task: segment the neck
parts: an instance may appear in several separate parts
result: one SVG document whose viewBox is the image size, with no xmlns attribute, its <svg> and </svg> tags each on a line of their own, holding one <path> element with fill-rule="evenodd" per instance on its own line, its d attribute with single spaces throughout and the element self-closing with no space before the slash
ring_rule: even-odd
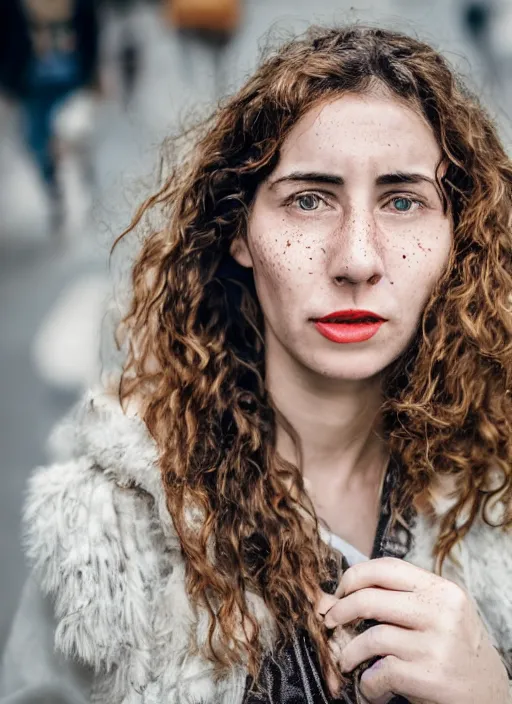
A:
<svg viewBox="0 0 512 704">
<path fill-rule="evenodd" d="M 358 381 L 335 381 L 314 375 L 293 362 L 283 360 L 267 361 L 266 384 L 279 414 L 277 428 L 277 451 L 285 459 L 300 466 L 307 486 L 313 486 L 321 483 L 324 489 L 335 489 L 348 490 L 381 476 L 388 457 L 387 444 L 381 433 L 381 410 L 382 400 L 380 378 Z M 293 437 L 294 432 L 300 449 Z"/>
</svg>

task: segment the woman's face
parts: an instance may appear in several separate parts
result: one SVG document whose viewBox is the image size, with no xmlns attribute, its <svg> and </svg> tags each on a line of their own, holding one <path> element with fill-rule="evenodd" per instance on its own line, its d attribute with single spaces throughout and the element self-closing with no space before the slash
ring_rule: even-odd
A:
<svg viewBox="0 0 512 704">
<path fill-rule="evenodd" d="M 231 252 L 240 265 L 253 268 L 256 287 L 265 320 L 267 359 L 288 357 L 317 375 L 342 380 L 363 380 L 377 375 L 403 352 L 415 334 L 427 299 L 448 261 L 452 239 L 451 217 L 443 212 L 442 198 L 434 179 L 442 152 L 428 124 L 414 111 L 391 97 L 350 94 L 312 109 L 294 127 L 284 142 L 277 168 L 258 188 L 250 215 L 247 239 L 234 242 Z"/>
</svg>

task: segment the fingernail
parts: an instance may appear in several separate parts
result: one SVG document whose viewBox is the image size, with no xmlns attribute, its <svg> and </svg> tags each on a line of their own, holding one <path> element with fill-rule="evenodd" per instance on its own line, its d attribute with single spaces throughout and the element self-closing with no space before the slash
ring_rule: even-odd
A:
<svg viewBox="0 0 512 704">
<path fill-rule="evenodd" d="M 323 593 L 321 597 L 318 601 L 316 606 L 316 610 L 317 614 L 321 617 L 325 617 L 329 610 L 336 604 L 338 600 L 331 595 Z"/>
<path fill-rule="evenodd" d="M 327 629 L 330 629 L 334 627 L 333 622 L 332 624 L 331 620 L 328 615 L 330 613 L 328 612 L 326 613 L 324 617 L 324 624 Z"/>
</svg>

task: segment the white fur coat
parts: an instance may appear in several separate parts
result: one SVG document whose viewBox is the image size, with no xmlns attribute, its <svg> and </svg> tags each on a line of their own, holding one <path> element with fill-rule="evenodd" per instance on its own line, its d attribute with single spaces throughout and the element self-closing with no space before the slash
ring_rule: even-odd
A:
<svg viewBox="0 0 512 704">
<path fill-rule="evenodd" d="M 204 642 L 208 621 L 206 613 L 194 614 L 184 587 L 184 566 L 180 545 L 167 510 L 157 462 L 156 448 L 139 417 L 124 415 L 116 399 L 92 390 L 81 403 L 78 410 L 57 429 L 51 443 L 56 459 L 53 465 L 37 469 L 30 480 L 24 514 L 25 545 L 37 580 L 43 592 L 52 597 L 56 616 L 55 647 L 67 657 L 87 665 L 95 674 L 91 701 L 113 704 L 241 704 L 247 675 L 244 668 L 235 669 L 229 678 L 215 682 L 211 663 L 190 652 L 190 636 L 199 644 Z M 479 521 L 457 550 L 457 562 L 449 560 L 442 575 L 463 585 L 474 598 L 490 634 L 507 661 L 512 651 L 512 539 L 501 530 L 489 528 Z M 436 525 L 419 517 L 414 530 L 413 545 L 406 560 L 433 571 L 432 549 Z M 263 647 L 272 648 L 272 617 L 258 596 L 250 593 L 248 602 L 262 624 Z"/>
</svg>

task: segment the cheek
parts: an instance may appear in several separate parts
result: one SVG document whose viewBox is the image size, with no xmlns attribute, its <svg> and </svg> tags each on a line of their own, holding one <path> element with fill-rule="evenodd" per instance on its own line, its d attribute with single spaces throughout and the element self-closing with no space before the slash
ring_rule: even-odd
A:
<svg viewBox="0 0 512 704">
<path fill-rule="evenodd" d="M 444 271 L 448 263 L 452 244 L 452 237 L 451 226 L 445 222 L 440 226 L 423 231 L 413 227 L 406 237 L 402 238 L 399 246 L 393 249 L 392 258 L 393 262 L 391 279 L 398 290 L 402 290 L 409 299 L 421 305 L 425 303 L 432 290 Z"/>
<path fill-rule="evenodd" d="M 415 264 L 415 268 L 418 274 L 430 284 L 432 289 L 444 272 L 449 261 L 452 244 L 452 230 L 451 225 L 445 223 L 444 226 L 433 232 L 428 239 L 420 236 L 415 236 L 412 241 L 413 245 L 411 253 L 411 257 Z"/>
<path fill-rule="evenodd" d="M 390 247 L 394 250 L 394 257 L 401 261 L 405 271 L 419 272 L 436 277 L 441 273 L 448 261 L 452 243 L 452 233 L 450 224 L 445 221 L 439 223 L 426 224 L 421 227 L 412 227 L 401 232 L 401 238 Z"/>
<path fill-rule="evenodd" d="M 307 234 L 296 228 L 292 228 L 281 222 L 265 230 L 253 231 L 251 239 L 251 251 L 253 262 L 255 280 L 280 287 L 288 285 L 292 286 L 296 280 L 313 268 L 314 248 L 308 240 Z"/>
<path fill-rule="evenodd" d="M 289 277 L 293 267 L 293 258 L 289 248 L 284 248 L 276 241 L 272 241 L 264 240 L 255 244 L 252 251 L 253 259 L 253 268 L 255 280 L 257 284 L 273 288 L 282 288 L 286 283 Z"/>
</svg>

